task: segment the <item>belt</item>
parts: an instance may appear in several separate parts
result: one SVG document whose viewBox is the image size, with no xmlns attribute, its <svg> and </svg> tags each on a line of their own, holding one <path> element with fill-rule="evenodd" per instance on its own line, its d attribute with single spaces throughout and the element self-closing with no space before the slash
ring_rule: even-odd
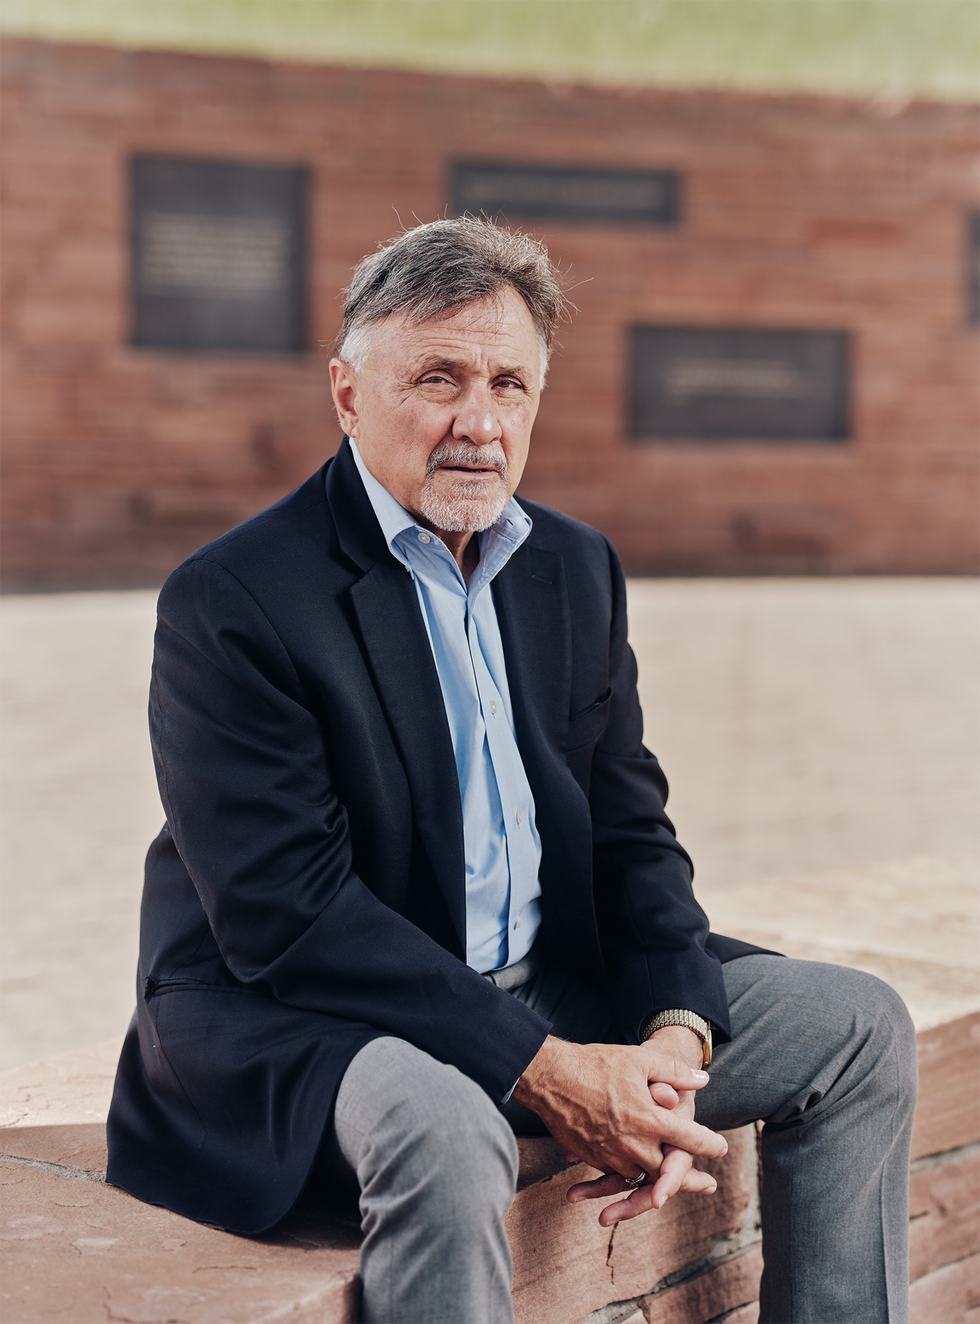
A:
<svg viewBox="0 0 980 1324">
<path fill-rule="evenodd" d="M 508 966 L 492 971 L 483 973 L 483 977 L 503 990 L 508 991 L 530 980 L 537 972 L 540 967 L 541 959 L 535 943 L 527 954 L 520 960 Z"/>
</svg>

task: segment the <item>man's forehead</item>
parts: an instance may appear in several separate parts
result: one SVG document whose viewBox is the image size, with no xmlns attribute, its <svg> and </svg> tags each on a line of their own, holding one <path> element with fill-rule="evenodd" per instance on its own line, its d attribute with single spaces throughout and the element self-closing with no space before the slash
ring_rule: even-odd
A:
<svg viewBox="0 0 980 1324">
<path fill-rule="evenodd" d="M 493 297 L 476 302 L 419 323 L 412 320 L 408 314 L 396 314 L 390 319 L 389 328 L 391 336 L 413 360 L 425 361 L 435 356 L 453 360 L 465 350 L 501 355 L 513 362 L 538 359 L 538 340 L 532 319 L 523 301 L 512 291 L 506 291 L 503 298 Z"/>
</svg>

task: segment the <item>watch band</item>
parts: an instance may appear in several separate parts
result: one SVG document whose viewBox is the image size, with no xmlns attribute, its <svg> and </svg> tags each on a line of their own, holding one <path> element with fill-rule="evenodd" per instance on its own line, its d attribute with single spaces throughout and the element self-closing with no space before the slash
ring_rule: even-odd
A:
<svg viewBox="0 0 980 1324">
<path fill-rule="evenodd" d="M 710 1064 L 712 1056 L 712 1033 L 710 1023 L 694 1012 L 684 1009 L 671 1009 L 657 1012 L 647 1020 L 642 1027 L 640 1035 L 641 1042 L 645 1041 L 657 1030 L 670 1025 L 681 1025 L 692 1030 L 701 1039 L 703 1052 L 702 1069 Z"/>
</svg>

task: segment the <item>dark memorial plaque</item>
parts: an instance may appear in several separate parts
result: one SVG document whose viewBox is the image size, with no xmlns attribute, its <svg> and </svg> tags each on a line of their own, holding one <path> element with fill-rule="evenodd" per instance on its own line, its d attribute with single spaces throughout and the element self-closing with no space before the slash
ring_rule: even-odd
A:
<svg viewBox="0 0 980 1324">
<path fill-rule="evenodd" d="M 631 399 L 630 434 L 635 439 L 708 440 L 744 440 L 842 442 L 849 436 L 849 335 L 844 332 L 818 330 L 641 326 L 632 328 Z"/>
<path fill-rule="evenodd" d="M 267 352 L 301 352 L 305 347 L 305 211 L 306 173 L 302 168 L 215 161 L 138 156 L 131 163 L 133 297 L 132 343 L 137 346 L 195 351 L 224 350 Z"/>
<path fill-rule="evenodd" d="M 980 211 L 974 211 L 968 216 L 967 257 L 967 296 L 968 320 L 973 323 L 980 323 Z"/>
<path fill-rule="evenodd" d="M 457 215 L 468 213 L 513 222 L 553 220 L 573 223 L 675 226 L 679 218 L 679 180 L 675 171 L 615 171 L 584 168 L 500 164 L 458 163 L 452 166 L 451 189 L 452 205 Z"/>
</svg>

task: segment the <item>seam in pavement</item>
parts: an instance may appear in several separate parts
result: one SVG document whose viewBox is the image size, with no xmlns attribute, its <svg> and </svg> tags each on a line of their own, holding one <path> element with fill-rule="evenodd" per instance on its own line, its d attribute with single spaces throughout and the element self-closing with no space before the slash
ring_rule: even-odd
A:
<svg viewBox="0 0 980 1324">
<path fill-rule="evenodd" d="M 27 1166 L 66 1177 L 94 1182 L 101 1184 L 107 1184 L 104 1175 L 85 1171 L 37 1160 L 32 1160 L 20 1157 L 0 1155 L 0 1162 L 8 1164 Z"/>
</svg>

